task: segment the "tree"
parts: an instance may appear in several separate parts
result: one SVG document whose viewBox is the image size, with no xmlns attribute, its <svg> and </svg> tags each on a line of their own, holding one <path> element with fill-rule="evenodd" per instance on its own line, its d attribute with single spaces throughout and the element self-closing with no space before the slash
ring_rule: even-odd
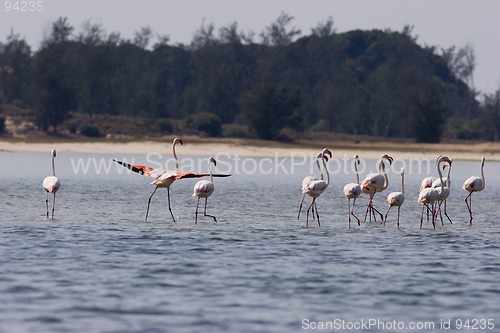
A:
<svg viewBox="0 0 500 333">
<path fill-rule="evenodd" d="M 300 35 L 301 30 L 294 27 L 289 29 L 288 27 L 295 18 L 283 12 L 282 12 L 275 22 L 274 22 L 261 33 L 262 44 L 270 46 L 285 46 L 291 44 L 293 40 L 296 36 Z"/>
<path fill-rule="evenodd" d="M 9 103 L 17 99 L 23 101 L 24 103 L 29 102 L 29 88 L 32 82 L 31 49 L 24 39 L 20 38 L 20 35 L 11 31 L 6 44 L 0 44 L 0 100 Z"/>
<path fill-rule="evenodd" d="M 431 83 L 433 82 L 427 84 L 423 83 L 417 87 L 410 93 L 411 109 L 410 123 L 413 130 L 417 142 L 434 143 L 440 142 L 442 127 L 444 122 L 443 115 L 446 112 L 441 98 L 441 92 L 437 83 Z"/>
<path fill-rule="evenodd" d="M 332 16 L 329 16 L 327 20 L 323 22 L 318 23 L 316 27 L 311 29 L 311 34 L 317 36 L 321 38 L 322 37 L 327 37 L 331 36 L 335 34 L 336 30 L 334 27 L 334 21 Z"/>
<path fill-rule="evenodd" d="M 301 110 L 302 102 L 299 90 L 292 90 L 286 87 L 280 88 L 274 86 L 270 86 L 265 84 L 256 88 L 253 92 L 249 93 L 246 97 L 242 107 L 247 118 L 259 138 L 268 140 L 281 139 L 286 139 L 280 131 L 286 127 L 296 131 L 303 131 L 303 118 Z"/>
</svg>

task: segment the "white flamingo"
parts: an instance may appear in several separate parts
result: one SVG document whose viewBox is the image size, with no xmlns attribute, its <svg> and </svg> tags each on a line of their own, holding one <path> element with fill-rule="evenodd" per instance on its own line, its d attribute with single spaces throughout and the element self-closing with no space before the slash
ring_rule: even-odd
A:
<svg viewBox="0 0 500 333">
<path fill-rule="evenodd" d="M 194 185 L 193 194 L 192 196 L 196 196 L 198 197 L 195 214 L 195 224 L 197 224 L 198 210 L 199 202 L 201 198 L 205 198 L 204 216 L 208 216 L 213 218 L 215 223 L 217 220 L 215 216 L 206 213 L 207 203 L 208 197 L 210 197 L 214 191 L 213 177 L 210 163 L 213 163 L 216 167 L 216 160 L 212 157 L 210 157 L 209 162 L 209 166 L 210 180 L 200 180 Z"/>
<path fill-rule="evenodd" d="M 405 200 L 404 191 L 404 174 L 405 172 L 403 168 L 401 168 L 401 191 L 399 192 L 393 192 L 389 194 L 387 198 L 387 202 L 389 203 L 389 207 L 385 215 L 384 222 L 384 227 L 387 220 L 387 216 L 389 212 L 392 207 L 397 206 L 398 208 L 398 214 L 397 225 L 399 229 L 400 211 L 400 209 Z"/>
<path fill-rule="evenodd" d="M 469 211 L 470 217 L 469 223 L 471 226 L 473 218 L 471 197 L 472 199 L 472 193 L 482 191 L 485 187 L 485 181 L 483 167 L 484 169 L 485 158 L 483 155 L 481 158 L 481 164 L 480 171 L 481 177 L 473 176 L 469 178 L 465 181 L 463 185 L 463 189 L 469 192 L 468 196 L 465 198 L 465 202 Z"/>
<path fill-rule="evenodd" d="M 173 139 L 172 146 L 173 155 L 176 162 L 176 170 L 174 171 L 159 169 L 155 169 L 149 166 L 135 165 L 116 160 L 113 161 L 133 171 L 145 176 L 155 177 L 155 180 L 150 183 L 156 186 L 149 198 L 148 201 L 146 216 L 145 220 L 147 221 L 151 200 L 153 196 L 158 188 L 166 188 L 168 197 L 168 208 L 174 222 L 176 221 L 171 209 L 170 196 L 170 187 L 175 180 L 189 178 L 198 178 L 206 176 L 209 176 L 209 174 L 190 172 L 179 172 L 179 166 L 175 148 L 179 142 L 183 146 L 183 141 L 177 137 Z M 220 174 L 212 175 L 214 177 L 226 177 L 231 175 Z"/>
<path fill-rule="evenodd" d="M 313 209 L 313 219 L 314 217 L 314 210 L 316 211 L 316 215 L 318 223 L 318 226 L 320 226 L 320 222 L 319 215 L 316 204 L 316 200 L 327 188 L 329 184 L 329 173 L 325 161 L 328 161 L 328 156 L 332 156 L 331 150 L 324 148 L 321 154 L 321 159 L 323 168 L 321 170 L 320 166 L 321 178 L 323 178 L 323 170 L 326 174 L 326 182 L 323 179 L 318 179 L 308 182 L 302 190 L 303 194 L 307 194 L 313 198 L 312 201 L 307 210 L 306 225 L 308 227 L 308 222 L 309 212 Z"/>
<path fill-rule="evenodd" d="M 356 177 L 356 183 L 350 183 L 345 185 L 343 189 L 344 194 L 348 200 L 348 209 L 349 215 L 348 213 L 349 218 L 348 222 L 349 230 L 351 223 L 351 215 L 355 217 L 359 227 L 360 223 L 360 219 L 354 214 L 354 208 L 356 200 L 361 193 L 361 187 L 359 184 L 359 175 L 357 166 L 360 162 L 359 161 L 359 156 L 355 154 L 354 159 L 354 165 Z M 353 199 L 353 204 L 351 210 L 350 200 Z"/>
<path fill-rule="evenodd" d="M 303 191 L 303 196 L 300 204 L 297 219 L 301 218 L 300 217 L 301 210 L 303 206 L 303 203 L 305 199 L 306 193 L 305 191 L 310 183 L 318 180 L 318 178 L 313 176 L 307 176 L 303 179 L 301 189 L 302 193 Z M 320 172 L 320 180 L 324 180 L 322 179 L 324 178 L 320 163 L 319 161 L 323 159 L 323 151 L 316 156 L 316 164 Z M 331 152 L 328 150 L 330 158 L 332 157 Z M 328 161 L 328 155 L 326 158 L 327 158 Z"/>
<path fill-rule="evenodd" d="M 431 206 L 432 218 L 432 223 L 435 230 L 435 220 L 437 213 L 436 206 L 435 208 L 435 203 L 439 196 L 444 190 L 444 185 L 443 176 L 440 168 L 440 164 L 446 162 L 451 164 L 451 160 L 446 156 L 439 155 L 436 161 L 439 178 L 441 182 L 441 186 L 438 188 L 426 188 L 419 192 L 418 201 L 419 203 L 423 204 L 422 208 L 421 217 L 421 223 L 420 228 L 422 228 L 423 220 L 423 216 L 424 208 Z"/>
<path fill-rule="evenodd" d="M 53 193 L 53 200 L 51 218 L 52 220 L 54 217 L 55 207 L 56 193 L 60 187 L 60 183 L 59 179 L 55 175 L 55 163 L 56 151 L 54 148 L 51 153 L 52 157 L 52 176 L 46 177 L 43 181 L 43 187 L 46 192 L 46 218 L 49 219 L 49 206 L 48 201 L 49 201 L 48 197 L 49 193 Z"/>
<path fill-rule="evenodd" d="M 376 193 L 384 191 L 388 186 L 389 182 L 387 174 L 385 171 L 385 166 L 384 159 L 388 161 L 391 166 L 394 159 L 390 156 L 385 153 L 381 158 L 379 164 L 379 169 L 380 173 L 374 173 L 368 174 L 361 184 L 361 188 L 362 192 L 370 196 L 365 215 L 364 222 L 368 214 L 370 211 L 370 221 L 372 212 L 375 217 L 375 211 L 379 214 L 382 220 L 384 220 L 383 214 L 373 207 L 373 198 Z"/>
<path fill-rule="evenodd" d="M 443 164 L 443 170 L 448 167 L 447 177 L 443 177 L 443 181 L 445 185 L 443 191 L 438 194 L 437 200 L 438 204 L 437 211 L 439 212 L 442 225 L 444 225 L 443 222 L 441 207 L 444 202 L 444 212 L 451 225 L 453 223 L 451 219 L 447 213 L 447 206 L 446 202 L 450 194 L 451 184 L 451 162 Z M 432 188 L 437 188 L 441 187 L 441 183 L 440 179 L 436 179 L 432 184 Z"/>
</svg>

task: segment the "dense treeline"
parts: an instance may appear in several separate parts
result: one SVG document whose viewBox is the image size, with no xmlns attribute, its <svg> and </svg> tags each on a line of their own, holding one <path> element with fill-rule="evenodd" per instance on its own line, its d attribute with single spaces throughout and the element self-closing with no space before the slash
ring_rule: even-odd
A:
<svg viewBox="0 0 500 333">
<path fill-rule="evenodd" d="M 70 113 L 93 115 L 122 115 L 146 119 L 164 131 L 172 130 L 172 122 L 214 136 L 252 136 L 268 139 L 285 139 L 295 137 L 305 130 L 391 137 L 415 138 L 419 142 L 438 142 L 443 136 L 450 138 L 497 140 L 500 127 L 500 89 L 492 95 L 480 95 L 473 87 L 474 56 L 471 48 L 440 50 L 434 47 L 420 47 L 411 33 L 411 28 L 405 27 L 401 32 L 373 30 L 336 33 L 332 19 L 319 23 L 308 36 L 299 37 L 301 32 L 290 25 L 293 19 L 284 13 L 260 34 L 260 42 L 255 42 L 255 33 L 239 33 L 236 22 L 220 29 L 217 35 L 212 24 L 202 24 L 189 45 L 170 45 L 168 37 L 159 36 L 156 43 L 150 46 L 153 34 L 149 28 L 141 28 L 131 40 L 121 38 L 117 33 L 106 34 L 102 25 L 86 23 L 78 34 L 65 18 L 57 20 L 37 51 L 33 52 L 25 40 L 12 32 L 0 46 L 0 103 L 5 104 L 15 103 L 36 110 L 36 125 L 45 131 L 58 132 Z"/>
</svg>

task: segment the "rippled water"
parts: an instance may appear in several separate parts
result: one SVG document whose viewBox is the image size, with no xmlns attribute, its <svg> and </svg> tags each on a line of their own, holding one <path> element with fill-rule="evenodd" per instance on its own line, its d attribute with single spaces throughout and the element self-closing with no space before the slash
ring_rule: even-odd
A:
<svg viewBox="0 0 500 333">
<path fill-rule="evenodd" d="M 429 222 L 420 230 L 420 207 L 415 200 L 419 181 L 428 174 L 407 174 L 407 198 L 401 212 L 401 229 L 395 227 L 396 210 L 385 227 L 373 222 L 347 230 L 346 201 L 342 193 L 343 184 L 354 180 L 353 175 L 337 174 L 331 176 L 331 186 L 317 201 L 323 226 L 304 228 L 304 219 L 296 220 L 302 178 L 309 174 L 309 166 L 297 167 L 292 174 L 234 174 L 231 178 L 215 179 L 216 192 L 209 200 L 209 212 L 218 216 L 219 224 L 203 217 L 194 225 L 195 198 L 190 197 L 195 180 L 178 181 L 172 187 L 172 208 L 179 222 L 171 222 L 166 203 L 166 190 L 158 190 L 152 202 L 149 222 L 144 222 L 147 199 L 153 189 L 149 178 L 119 172 L 114 166 L 108 174 L 74 174 L 71 162 L 79 158 L 88 159 L 91 155 L 58 154 L 56 167 L 62 186 L 57 198 L 55 221 L 45 221 L 45 194 L 41 186 L 42 179 L 50 173 L 50 154 L 10 153 L 0 152 L 0 220 L 0 332 L 301 332 L 305 324 L 342 320 L 353 322 L 371 319 L 402 322 L 433 322 L 438 332 L 441 320 L 494 319 L 496 332 L 500 327 L 500 180 L 498 163 L 486 162 L 486 190 L 473 196 L 475 222 L 470 228 L 461 185 L 470 175 L 479 175 L 479 162 L 455 162 L 451 195 L 447 208 L 455 224 L 439 225 L 435 231 Z M 388 191 L 400 190 L 398 174 L 391 174 L 391 184 L 387 192 L 377 198 L 375 205 L 385 212 Z M 368 199 L 362 197 L 357 212 L 361 215 Z M 370 326 L 370 331 L 402 331 Z M 144 156 L 130 156 L 126 158 L 144 162 Z M 106 160 L 112 156 L 98 155 Z"/>
</svg>

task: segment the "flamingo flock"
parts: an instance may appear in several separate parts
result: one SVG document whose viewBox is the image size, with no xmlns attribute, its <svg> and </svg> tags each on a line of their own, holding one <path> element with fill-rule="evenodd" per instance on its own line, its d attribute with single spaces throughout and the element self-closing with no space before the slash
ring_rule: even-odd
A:
<svg viewBox="0 0 500 333">
<path fill-rule="evenodd" d="M 392 207 L 398 207 L 397 227 L 400 228 L 400 211 L 405 199 L 405 191 L 404 180 L 405 170 L 401 168 L 401 190 L 390 193 L 387 197 L 388 208 L 384 216 L 373 204 L 374 194 L 384 192 L 389 186 L 386 162 L 390 166 L 393 162 L 393 157 L 383 154 L 378 162 L 379 173 L 369 173 L 361 183 L 358 170 L 359 156 L 355 155 L 353 160 L 356 182 L 346 184 L 343 188 L 343 193 L 347 199 L 348 213 L 348 228 L 351 228 L 352 216 L 356 219 L 357 225 L 361 226 L 361 221 L 354 212 L 356 201 L 362 193 L 369 195 L 365 213 L 364 222 L 369 218 L 369 222 L 376 221 L 376 214 L 380 215 L 381 222 L 385 228 L 389 213 Z M 151 184 L 156 186 L 148 199 L 145 221 L 148 219 L 151 201 L 158 188 L 167 188 L 167 196 L 168 208 L 173 222 L 176 222 L 171 206 L 170 186 L 177 180 L 195 178 L 210 177 L 209 180 L 200 180 L 194 185 L 192 197 L 197 197 L 195 212 L 195 224 L 198 223 L 199 200 L 204 199 L 204 205 L 203 216 L 212 218 L 217 223 L 216 215 L 207 214 L 207 206 L 208 198 L 215 192 L 213 177 L 229 177 L 231 174 L 213 174 L 211 165 L 218 166 L 214 157 L 208 159 L 208 173 L 180 171 L 176 148 L 178 144 L 183 145 L 183 141 L 179 138 L 174 138 L 172 142 L 172 154 L 175 161 L 175 170 L 156 169 L 148 166 L 132 164 L 113 159 L 113 161 L 126 168 L 141 175 L 154 178 Z M 438 177 L 427 177 L 422 180 L 417 200 L 422 206 L 420 221 L 420 226 L 422 230 L 425 210 L 429 221 L 429 214 L 434 230 L 438 216 L 443 226 L 442 205 L 446 217 L 451 224 L 453 223 L 447 212 L 446 202 L 450 194 L 452 160 L 448 157 L 439 155 L 436 160 L 436 166 Z M 306 228 L 309 223 L 309 214 L 321 227 L 320 218 L 317 206 L 317 201 L 321 194 L 326 191 L 330 183 L 330 175 L 328 170 L 327 163 L 333 156 L 331 149 L 325 148 L 314 158 L 319 172 L 319 178 L 312 176 L 305 177 L 302 182 L 302 199 L 300 203 L 297 219 L 299 220 L 306 194 L 312 198 L 307 210 L 306 221 Z M 55 164 L 56 150 L 52 149 L 51 156 L 52 175 L 47 177 L 43 181 L 43 187 L 46 192 L 46 219 L 54 219 L 56 194 L 60 187 L 60 182 L 55 173 Z M 484 167 L 485 161 L 485 156 L 481 157 L 480 176 L 472 176 L 464 182 L 462 189 L 469 192 L 465 199 L 465 203 L 469 213 L 469 224 L 472 225 L 473 218 L 472 203 L 472 193 L 482 191 L 485 187 Z M 52 211 L 49 215 L 49 193 L 53 194 Z M 447 175 L 443 178 L 443 171 L 447 168 Z"/>
</svg>

